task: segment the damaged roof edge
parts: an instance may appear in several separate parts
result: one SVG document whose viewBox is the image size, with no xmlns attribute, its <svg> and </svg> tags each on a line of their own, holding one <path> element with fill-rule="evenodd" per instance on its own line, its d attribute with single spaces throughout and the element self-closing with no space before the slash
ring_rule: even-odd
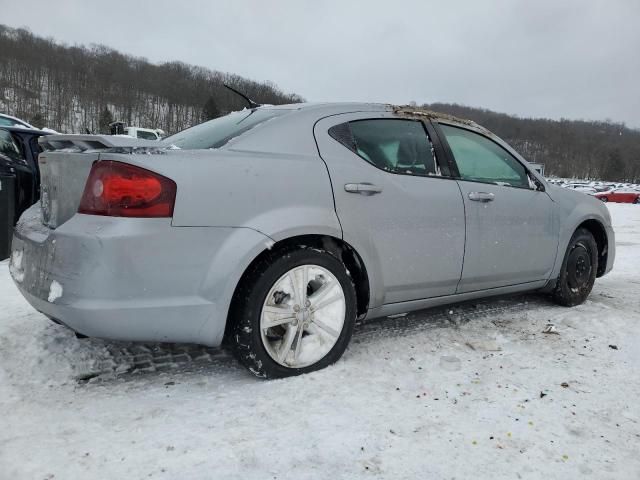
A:
<svg viewBox="0 0 640 480">
<path fill-rule="evenodd" d="M 393 105 L 389 104 L 388 107 L 392 110 L 394 114 L 405 117 L 416 119 L 423 119 L 428 118 L 428 119 L 449 121 L 474 127 L 489 132 L 485 128 L 473 121 L 468 119 L 464 119 L 448 114 L 429 110 L 421 107 L 408 105 Z"/>
</svg>

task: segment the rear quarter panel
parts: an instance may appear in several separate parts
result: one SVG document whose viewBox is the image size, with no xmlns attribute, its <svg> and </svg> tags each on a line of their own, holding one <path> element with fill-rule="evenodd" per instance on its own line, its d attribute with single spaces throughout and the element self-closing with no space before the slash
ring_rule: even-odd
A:
<svg viewBox="0 0 640 480">
<path fill-rule="evenodd" d="M 123 161 L 144 167 L 173 179 L 177 185 L 177 196 L 172 225 L 178 227 L 248 227 L 263 233 L 276 241 L 300 234 L 324 234 L 341 237 L 341 229 L 335 213 L 331 184 L 326 167 L 315 151 L 308 155 L 235 150 L 210 150 L 188 151 L 173 150 L 163 154 L 147 155 L 110 155 L 110 159 Z"/>
</svg>

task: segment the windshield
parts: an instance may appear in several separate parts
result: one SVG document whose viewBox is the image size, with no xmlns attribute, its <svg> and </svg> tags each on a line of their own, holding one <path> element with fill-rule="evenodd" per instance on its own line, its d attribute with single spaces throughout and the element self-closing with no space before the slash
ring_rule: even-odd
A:
<svg viewBox="0 0 640 480">
<path fill-rule="evenodd" d="M 286 114 L 289 110 L 261 109 L 256 109 L 252 110 L 245 110 L 238 112 L 233 112 L 229 114 L 192 127 L 166 138 L 163 142 L 183 149 L 201 149 L 218 148 L 224 145 L 230 140 L 235 137 L 270 119 Z"/>
</svg>

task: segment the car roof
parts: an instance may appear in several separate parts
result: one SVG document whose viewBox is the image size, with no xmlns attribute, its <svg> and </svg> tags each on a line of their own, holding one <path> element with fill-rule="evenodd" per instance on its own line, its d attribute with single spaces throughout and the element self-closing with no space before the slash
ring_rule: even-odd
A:
<svg viewBox="0 0 640 480">
<path fill-rule="evenodd" d="M 47 131 L 42 130 L 35 128 L 31 128 L 16 126 L 0 126 L 0 129 L 6 130 L 11 132 L 20 133 L 27 133 L 35 135 L 48 135 L 53 133 Z"/>
<path fill-rule="evenodd" d="M 267 109 L 282 110 L 314 111 L 321 117 L 343 113 L 360 112 L 393 112 L 400 116 L 421 119 L 430 119 L 471 126 L 485 130 L 487 130 L 471 120 L 459 118 L 445 113 L 437 112 L 421 107 L 409 105 L 398 105 L 379 103 L 357 102 L 307 102 L 302 103 L 279 105 L 265 105 L 259 108 Z"/>
<path fill-rule="evenodd" d="M 389 105 L 378 103 L 356 102 L 305 102 L 300 103 L 277 105 L 264 105 L 258 108 L 266 109 L 285 110 L 308 110 L 327 111 L 342 110 L 345 112 L 356 111 L 384 111 L 389 110 Z"/>
<path fill-rule="evenodd" d="M 272 122 L 264 122 L 257 128 L 238 136 L 225 147 L 231 149 L 259 151 L 267 148 L 271 151 L 277 147 L 290 154 L 304 154 L 317 148 L 314 137 L 308 135 L 309 131 L 314 131 L 319 121 L 327 119 L 329 124 L 333 125 L 341 122 L 367 119 L 369 115 L 373 118 L 384 118 L 407 119 L 424 121 L 432 120 L 445 124 L 466 128 L 486 136 L 503 147 L 518 159 L 525 161 L 513 148 L 490 131 L 470 120 L 461 119 L 450 115 L 432 111 L 418 106 L 360 102 L 327 102 L 325 103 L 301 103 L 281 105 L 265 105 L 251 110 L 280 110 L 285 115 L 280 115 Z M 348 115 L 346 120 L 340 119 L 341 115 Z"/>
</svg>

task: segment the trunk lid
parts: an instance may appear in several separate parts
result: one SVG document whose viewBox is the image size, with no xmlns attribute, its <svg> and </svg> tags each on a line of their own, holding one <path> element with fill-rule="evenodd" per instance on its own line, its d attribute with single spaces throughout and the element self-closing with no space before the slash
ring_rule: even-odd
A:
<svg viewBox="0 0 640 480">
<path fill-rule="evenodd" d="M 41 199 L 42 223 L 53 230 L 74 216 L 78 209 L 87 179 L 94 162 L 99 160 L 104 153 L 143 153 L 150 150 L 165 148 L 158 141 L 140 140 L 124 136 L 82 135 L 51 135 L 38 138 L 43 151 L 39 156 L 39 163 L 41 183 Z"/>
</svg>

